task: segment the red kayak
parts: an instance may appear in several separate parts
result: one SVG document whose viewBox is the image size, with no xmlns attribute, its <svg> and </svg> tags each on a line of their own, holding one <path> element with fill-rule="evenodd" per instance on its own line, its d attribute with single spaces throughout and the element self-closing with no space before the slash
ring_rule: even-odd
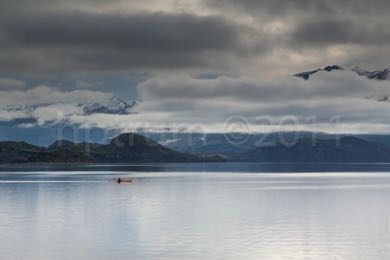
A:
<svg viewBox="0 0 390 260">
<path fill-rule="evenodd" d="M 124 179 L 118 178 L 117 181 L 118 184 L 123 183 L 131 183 L 134 181 L 130 179 Z"/>
</svg>

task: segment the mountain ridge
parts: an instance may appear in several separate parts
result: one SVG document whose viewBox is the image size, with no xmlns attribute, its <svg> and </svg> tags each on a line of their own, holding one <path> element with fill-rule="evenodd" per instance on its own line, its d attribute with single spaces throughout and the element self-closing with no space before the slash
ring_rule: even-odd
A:
<svg viewBox="0 0 390 260">
<path fill-rule="evenodd" d="M 70 104 L 74 105 L 80 108 L 84 114 L 88 115 L 97 114 L 111 114 L 122 115 L 135 113 L 131 110 L 140 103 L 136 100 L 127 102 L 113 95 L 111 98 L 105 101 L 92 103 L 79 103 L 75 104 L 71 103 L 55 103 L 57 102 L 49 103 L 42 103 L 29 105 L 13 104 L 4 105 L 0 106 L 0 110 L 3 110 L 9 112 L 20 112 L 28 114 L 32 114 L 36 110 L 40 108 L 44 108 L 52 105 L 65 104 L 65 105 Z"/>
<path fill-rule="evenodd" d="M 86 143 L 75 143 L 64 140 L 59 140 L 47 147 L 34 146 L 25 142 L 18 142 L 6 141 L 0 142 L 0 163 L 116 163 L 188 163 L 211 162 L 261 162 L 284 163 L 299 163 L 312 162 L 326 163 L 390 163 L 390 147 L 378 142 L 351 136 L 344 136 L 339 139 L 335 138 L 327 139 L 305 137 L 295 140 L 289 140 L 287 144 L 280 141 L 268 143 L 254 148 L 248 151 L 243 151 L 224 157 L 215 154 L 206 156 L 196 155 L 184 152 L 179 152 L 161 145 L 157 142 L 138 134 L 129 133 L 119 135 L 106 144 Z"/>
<path fill-rule="evenodd" d="M 332 66 L 327 66 L 323 68 L 316 69 L 298 73 L 293 75 L 295 77 L 301 78 L 305 80 L 309 80 L 314 74 L 316 74 L 321 71 L 329 72 L 336 71 L 343 71 L 343 70 L 355 72 L 358 75 L 373 80 L 390 80 L 390 68 L 386 68 L 382 70 L 378 70 L 370 71 L 357 66 L 353 67 L 353 68 L 348 70 L 338 65 L 330 65 Z"/>
<path fill-rule="evenodd" d="M 234 160 L 245 162 L 260 162 L 297 163 L 315 162 L 322 163 L 379 163 L 390 162 L 390 148 L 378 143 L 350 136 L 346 136 L 339 139 L 329 140 L 306 138 L 299 139 L 299 140 L 291 145 L 286 145 L 280 142 L 272 145 L 256 148 L 233 159 Z"/>
<path fill-rule="evenodd" d="M 103 103 L 94 103 L 85 105 L 81 105 L 85 114 L 94 114 L 98 113 L 109 114 L 119 114 L 121 115 L 126 114 L 130 114 L 131 112 L 130 110 L 135 107 L 138 103 L 137 101 L 127 102 L 115 96 L 112 96 L 107 102 Z"/>
<path fill-rule="evenodd" d="M 309 80 L 311 76 L 315 74 L 320 71 L 333 72 L 331 71 L 338 70 L 345 70 L 344 68 L 338 65 L 330 65 L 323 68 L 319 68 L 319 69 L 302 72 L 292 75 L 296 77 L 302 78 L 305 80 Z"/>
<path fill-rule="evenodd" d="M 170 162 L 174 163 L 193 162 L 222 162 L 223 160 L 217 156 L 211 156 L 203 157 L 186 153 L 178 152 L 163 146 L 152 140 L 140 135 L 131 133 L 122 134 L 112 139 L 109 144 L 81 143 L 75 143 L 65 140 L 59 140 L 47 147 L 34 146 L 25 142 L 18 142 L 6 141 L 0 142 L 0 163 L 34 163 L 38 162 L 55 163 L 145 163 Z"/>
</svg>

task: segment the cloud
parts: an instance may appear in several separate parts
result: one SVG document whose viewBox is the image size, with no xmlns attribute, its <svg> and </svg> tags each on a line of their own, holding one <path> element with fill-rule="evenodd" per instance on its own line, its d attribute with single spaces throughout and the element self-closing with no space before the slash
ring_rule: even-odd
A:
<svg viewBox="0 0 390 260">
<path fill-rule="evenodd" d="M 46 86 L 39 86 L 32 89 L 22 90 L 0 90 L 0 121 L 11 121 L 19 119 L 35 119 L 39 125 L 43 125 L 49 122 L 59 122 L 67 119 L 68 116 L 78 114 L 83 114 L 83 110 L 78 104 L 83 104 L 106 101 L 113 95 L 113 94 L 90 90 L 78 90 L 64 91 Z"/>
<path fill-rule="evenodd" d="M 327 1 L 297 0 L 244 0 L 240 1 L 226 0 L 209 0 L 183 1 L 167 0 L 137 1 L 115 0 L 110 2 L 85 0 L 55 1 L 40 0 L 34 1 L 21 0 L 16 3 L 7 1 L 0 2 L 0 46 L 3 50 L 0 54 L 0 72 L 7 77 L 32 76 L 46 79 L 50 77 L 63 79 L 98 75 L 134 73 L 153 75 L 180 70 L 180 73 L 203 74 L 227 74 L 256 77 L 284 75 L 307 68 L 331 64 L 350 65 L 363 64 L 372 67 L 387 66 L 386 61 L 390 59 L 388 47 L 390 36 L 387 29 L 390 4 L 385 0 L 364 1 L 360 0 L 331 0 Z M 334 48 L 338 48 L 339 55 L 334 55 Z M 356 52 L 356 45 L 362 47 Z"/>
<path fill-rule="evenodd" d="M 15 79 L 7 78 L 0 78 L 0 89 L 13 89 L 23 88 L 27 85 L 26 84 L 24 81 Z"/>
<path fill-rule="evenodd" d="M 37 120 L 38 125 L 43 126 L 41 125 L 45 125 L 47 122 L 54 123 L 59 123 L 67 119 L 68 116 L 82 114 L 84 113 L 82 108 L 76 105 L 68 104 L 53 104 L 46 106 L 37 108 L 32 112 L 31 116 Z"/>
<path fill-rule="evenodd" d="M 143 100 L 137 107 L 137 114 L 129 115 L 112 115 L 96 114 L 91 116 L 79 114 L 68 116 L 68 122 L 87 128 L 94 127 L 131 131 L 138 129 L 149 131 L 161 129 L 215 132 L 222 132 L 230 130 L 229 125 L 232 121 L 246 124 L 251 131 L 294 130 L 330 131 L 363 132 L 385 130 L 390 121 L 386 115 L 390 112 L 390 104 L 366 98 L 370 95 L 388 95 L 390 92 L 386 83 L 366 80 L 352 73 L 345 72 L 319 75 L 308 81 L 288 77 L 270 82 L 261 81 L 251 78 L 235 78 L 224 76 L 213 78 L 194 78 L 187 76 L 160 77 L 147 80 L 139 84 L 139 90 Z"/>
<path fill-rule="evenodd" d="M 97 47 L 122 50 L 131 49 L 142 51 L 143 50 L 190 51 L 195 50 L 213 50 L 227 47 L 236 41 L 235 37 L 237 33 L 229 22 L 219 17 L 208 16 L 204 17 L 188 14 L 140 13 L 130 15 L 94 14 L 72 12 L 59 14 L 55 13 L 29 17 L 11 21 L 2 25 L 4 34 L 9 37 L 8 40 L 21 45 L 59 47 Z"/>
<path fill-rule="evenodd" d="M 82 89 L 95 88 L 97 86 L 99 87 L 104 85 L 104 83 L 103 82 L 95 81 L 90 81 L 80 80 L 76 80 L 74 84 L 77 89 Z"/>
<path fill-rule="evenodd" d="M 364 65 L 373 69 L 389 66 L 390 55 L 388 49 L 390 38 L 388 29 L 390 5 L 389 1 L 383 0 L 364 1 L 360 0 L 347 0 L 343 1 L 335 0 L 324 1 L 300 0 L 245 0 L 241 1 L 227 0 L 205 0 L 204 4 L 209 8 L 222 15 L 226 14 L 250 21 L 253 26 L 260 28 L 264 27 L 283 32 L 283 37 L 279 37 L 272 45 L 272 49 L 265 58 L 258 58 L 257 67 L 273 67 L 274 71 L 268 71 L 263 74 L 281 75 L 274 72 L 298 71 L 312 67 L 319 67 L 331 64 L 340 64 L 346 66 Z M 338 48 L 339 55 L 335 58 L 333 50 Z M 288 62 L 282 63 L 286 58 Z M 251 69 L 246 67 L 246 71 Z"/>
<path fill-rule="evenodd" d="M 286 75 L 337 63 L 345 67 L 359 65 L 371 70 L 387 68 L 390 57 L 390 35 L 388 31 L 390 2 L 385 0 L 331 0 L 327 1 L 307 0 L 201 0 L 187 1 L 165 0 L 138 1 L 116 0 L 110 2 L 87 0 L 75 1 L 22 0 L 0 2 L 0 104 L 56 104 L 60 105 L 37 109 L 27 114 L 14 110 L 0 116 L 3 121 L 32 116 L 42 125 L 59 119 L 86 127 L 95 125 L 118 129 L 126 129 L 137 126 L 150 129 L 175 127 L 179 129 L 202 123 L 208 129 L 222 129 L 225 121 L 232 116 L 244 116 L 257 127 L 255 122 L 259 117 L 268 116 L 277 121 L 289 115 L 299 118 L 301 127 L 305 126 L 304 120 L 314 114 L 323 125 L 334 115 L 342 115 L 346 129 L 357 128 L 361 130 L 370 125 L 377 130 L 387 124 L 388 103 L 375 102 L 374 98 L 390 94 L 385 82 L 368 81 L 348 72 L 316 75 L 309 83 Z M 108 89 L 128 98 L 134 85 L 138 85 L 138 94 L 142 102 L 137 108 L 137 115 L 84 115 L 75 104 L 102 101 L 111 97 Z M 128 74 L 134 79 L 125 79 Z M 45 85 L 58 86 L 54 88 Z"/>
<path fill-rule="evenodd" d="M 22 119 L 31 117 L 24 111 L 11 111 L 1 110 L 0 108 L 0 122 L 4 122 L 12 121 L 18 119 Z"/>
<path fill-rule="evenodd" d="M 261 49 L 256 41 L 252 30 L 220 16 L 202 16 L 186 13 L 139 12 L 130 14 L 92 13 L 79 11 L 47 12 L 27 13 L 17 19 L 5 17 L 0 25 L 1 48 L 9 50 L 1 54 L 0 70 L 11 72 L 18 71 L 42 73 L 49 72 L 63 73 L 70 72 L 103 72 L 122 71 L 128 69 L 163 69 L 187 67 L 198 67 L 215 63 L 217 58 L 219 67 L 225 56 L 235 55 L 237 59 L 241 56 Z"/>
<path fill-rule="evenodd" d="M 139 84 L 139 90 L 140 94 L 146 102 L 150 99 L 162 101 L 165 100 L 178 100 L 184 102 L 191 100 L 213 100 L 218 99 L 236 102 L 236 101 L 255 102 L 266 102 L 304 100 L 312 98 L 353 97 L 364 97 L 370 95 L 386 95 L 390 93 L 387 82 L 374 81 L 365 79 L 358 76 L 354 72 L 342 71 L 343 72 L 323 73 L 318 73 L 312 81 L 303 81 L 298 78 L 288 76 L 277 79 L 267 79 L 261 80 L 254 78 L 241 77 L 235 78 L 224 76 L 209 79 L 195 78 L 187 76 L 180 76 L 160 77 L 149 79 Z"/>
<path fill-rule="evenodd" d="M 386 30 L 387 24 L 359 24 L 349 20 L 314 20 L 307 20 L 298 25 L 294 32 L 292 33 L 291 38 L 292 42 L 298 46 L 307 46 L 311 47 L 326 46 L 340 44 L 367 45 L 386 45 L 390 43 L 390 33 Z"/>
<path fill-rule="evenodd" d="M 357 76 L 354 72 L 342 71 L 333 73 L 319 72 L 309 82 L 293 77 L 283 77 L 272 80 L 263 80 L 247 77 L 220 76 L 213 78 L 196 78 L 185 74 L 160 76 L 145 80 L 138 85 L 141 101 L 135 109 L 136 114 L 126 115 L 94 114 L 87 116 L 77 102 L 106 100 L 111 94 L 87 90 L 62 91 L 43 86 L 24 91 L 2 92 L 9 95 L 2 98 L 19 102 L 38 104 L 44 101 L 52 101 L 53 103 L 28 109 L 0 110 L 0 121 L 8 121 L 24 118 L 36 120 L 36 124 L 19 125 L 19 127 L 43 126 L 53 124 L 65 124 L 76 125 L 83 128 L 94 128 L 113 129 L 121 131 L 133 131 L 137 130 L 152 131 L 166 130 L 179 131 L 223 132 L 232 130 L 231 123 L 243 123 L 251 131 L 293 130 L 332 131 L 341 131 L 340 126 L 347 132 L 360 131 L 383 131 L 390 122 L 387 115 L 390 111 L 390 103 L 378 102 L 376 98 L 390 95 L 387 82 L 370 80 Z"/>
<path fill-rule="evenodd" d="M 28 105 L 40 104 L 53 103 L 71 103 L 75 104 L 80 103 L 90 103 L 95 102 L 104 101 L 110 98 L 113 94 L 90 90 L 79 90 L 63 91 L 53 88 L 46 86 L 39 86 L 32 89 L 24 90 L 18 90 L 10 91 L 0 90 L 0 104 L 4 106 L 5 105 L 11 105 L 15 104 Z"/>
<path fill-rule="evenodd" d="M 386 14 L 390 9 L 390 5 L 388 1 L 384 0 L 374 0 L 370 1 L 358 0 L 344 0 L 346 1 L 332 0 L 323 1 L 319 0 L 243 0 L 239 1 L 231 0 L 205 0 L 204 3 L 209 6 L 216 8 L 222 8 L 237 9 L 251 12 L 259 14 L 260 13 L 267 13 L 271 15 L 292 15 L 303 14 L 309 15 L 316 14 L 322 16 L 327 16 L 337 14 L 342 14 L 346 15 L 353 14 Z"/>
</svg>

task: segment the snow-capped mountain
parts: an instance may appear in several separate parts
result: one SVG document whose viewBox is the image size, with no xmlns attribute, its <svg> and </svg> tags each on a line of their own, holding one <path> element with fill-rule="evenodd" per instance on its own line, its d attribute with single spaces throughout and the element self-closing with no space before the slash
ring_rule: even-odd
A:
<svg viewBox="0 0 390 260">
<path fill-rule="evenodd" d="M 336 65 L 331 65 L 333 66 L 326 66 L 326 67 L 310 71 L 308 71 L 300 73 L 294 75 L 295 77 L 299 77 L 305 79 L 305 80 L 309 80 L 312 75 L 315 74 L 320 71 L 324 71 L 329 72 L 337 70 L 344 70 L 344 68 L 340 66 Z"/>
<path fill-rule="evenodd" d="M 101 113 L 108 114 L 116 114 L 121 115 L 134 113 L 130 110 L 135 107 L 139 103 L 136 101 L 126 102 L 117 97 L 114 96 L 105 102 L 88 104 L 69 104 L 69 105 L 73 105 L 79 107 L 83 113 L 88 115 L 93 114 Z M 12 104 L 8 105 L 0 106 L 0 111 L 11 112 L 18 112 L 26 114 L 26 116 L 30 115 L 39 108 L 43 108 L 51 106 L 60 105 L 68 105 L 68 104 L 58 103 L 43 103 L 41 104 L 24 105 L 18 104 Z"/>
<path fill-rule="evenodd" d="M 35 110 L 35 109 L 40 106 L 34 105 L 24 105 L 17 104 L 13 104 L 9 105 L 1 106 L 0 109 L 3 110 L 10 112 L 31 112 Z"/>
<path fill-rule="evenodd" d="M 363 69 L 359 67 L 356 67 L 351 70 L 355 72 L 358 74 L 358 75 L 367 77 L 369 79 L 385 80 L 389 80 L 390 78 L 390 69 L 388 68 L 387 68 L 383 70 L 373 71 L 371 72 L 367 70 Z"/>
<path fill-rule="evenodd" d="M 35 104 L 27 105 L 17 104 L 1 105 L 0 108 L 0 112 L 13 113 L 17 113 L 21 114 L 30 115 L 35 111 L 40 108 L 45 107 L 52 105 L 53 104 L 48 103 L 44 103 L 42 104 Z"/>
<path fill-rule="evenodd" d="M 96 103 L 84 105 L 79 105 L 82 106 L 85 114 L 94 114 L 98 113 L 111 114 L 130 114 L 131 112 L 130 110 L 139 103 L 137 101 L 127 102 L 126 102 L 115 96 L 112 97 L 112 98 L 105 103 Z"/>
<path fill-rule="evenodd" d="M 355 67 L 350 70 L 356 73 L 360 76 L 375 80 L 390 80 L 390 68 L 386 68 L 383 70 L 369 71 L 365 69 L 359 67 Z M 331 65 L 333 66 L 328 66 L 322 69 L 313 70 L 299 73 L 293 76 L 301 78 L 305 80 L 309 80 L 311 76 L 321 71 L 332 72 L 332 71 L 336 71 L 345 70 L 344 68 L 338 65 Z"/>
</svg>

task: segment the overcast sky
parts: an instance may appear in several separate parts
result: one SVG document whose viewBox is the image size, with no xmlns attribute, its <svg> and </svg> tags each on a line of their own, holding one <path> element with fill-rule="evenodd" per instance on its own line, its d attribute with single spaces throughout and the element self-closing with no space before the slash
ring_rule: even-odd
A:
<svg viewBox="0 0 390 260">
<path fill-rule="evenodd" d="M 369 81 L 352 73 L 316 76 L 308 83 L 290 76 L 295 73 L 335 64 L 348 68 L 360 66 L 369 70 L 382 69 L 388 66 L 390 58 L 390 2 L 386 0 L 321 0 L 150 0 L 146 1 L 128 0 L 0 0 L 0 105 L 17 103 L 26 104 L 58 102 L 62 104 L 49 108 L 57 112 L 37 111 L 33 114 L 42 123 L 49 121 L 59 110 L 66 119 L 84 126 L 95 125 L 125 129 L 141 124 L 156 128 L 177 125 L 202 124 L 221 132 L 227 119 L 236 116 L 243 116 L 256 125 L 253 129 L 262 130 L 255 122 L 266 116 L 278 122 L 287 116 L 294 116 L 300 120 L 301 127 L 306 127 L 302 122 L 312 115 L 319 119 L 321 131 L 335 130 L 332 125 L 322 125 L 336 115 L 342 118 L 339 131 L 387 132 L 390 103 L 376 102 L 375 98 L 387 95 L 389 83 Z M 102 101 L 113 94 L 127 100 L 136 99 L 143 101 L 137 108 L 137 114 L 113 118 L 108 115 L 84 116 L 77 107 L 67 107 L 71 103 Z M 12 120 L 26 115 L 0 111 L 0 120 Z"/>
</svg>

